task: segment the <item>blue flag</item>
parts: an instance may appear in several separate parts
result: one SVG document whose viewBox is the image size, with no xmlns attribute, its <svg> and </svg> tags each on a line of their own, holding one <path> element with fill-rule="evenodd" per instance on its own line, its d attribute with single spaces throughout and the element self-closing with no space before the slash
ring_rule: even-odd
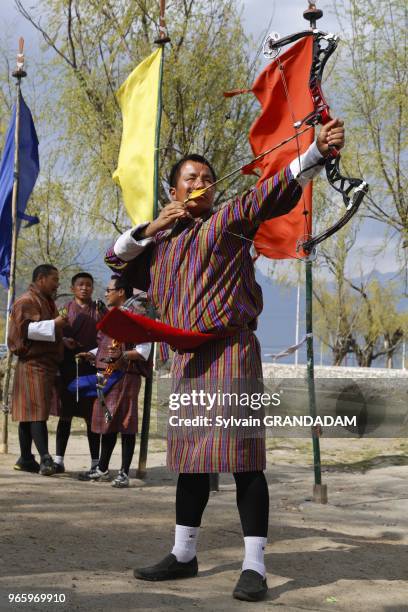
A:
<svg viewBox="0 0 408 612">
<path fill-rule="evenodd" d="M 26 227 L 39 222 L 38 217 L 29 216 L 25 212 L 29 197 L 35 184 L 39 171 L 38 140 L 31 113 L 20 93 L 20 118 L 19 141 L 19 180 L 17 210 L 17 231 L 19 231 L 22 220 L 28 221 Z M 6 137 L 5 146 L 0 166 L 0 283 L 7 288 L 9 281 L 12 238 L 12 195 L 14 171 L 16 106 L 14 106 L 11 120 Z"/>
<path fill-rule="evenodd" d="M 80 376 L 69 383 L 67 388 L 70 393 L 75 395 L 78 387 L 79 397 L 97 397 L 97 392 L 96 388 L 97 384 L 97 378 L 96 374 Z M 109 377 L 103 389 L 103 395 L 106 396 L 116 383 L 123 378 L 125 372 L 121 370 L 115 370 Z"/>
</svg>

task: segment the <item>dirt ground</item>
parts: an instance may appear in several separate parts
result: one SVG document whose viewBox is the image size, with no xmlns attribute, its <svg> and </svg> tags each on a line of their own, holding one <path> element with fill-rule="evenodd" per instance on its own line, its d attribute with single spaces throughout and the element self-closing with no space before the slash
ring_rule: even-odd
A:
<svg viewBox="0 0 408 612">
<path fill-rule="evenodd" d="M 221 491 L 212 494 L 204 519 L 199 542 L 199 577 L 185 581 L 157 583 L 135 581 L 131 568 L 156 562 L 169 552 L 173 539 L 175 478 L 165 470 L 164 442 L 156 438 L 151 441 L 146 482 L 134 479 L 129 490 L 116 490 L 108 483 L 82 483 L 75 478 L 77 472 L 88 467 L 87 443 L 82 422 L 77 420 L 69 443 L 66 460 L 67 474 L 50 478 L 12 471 L 18 448 L 15 425 L 11 427 L 9 455 L 0 455 L 1 517 L 0 532 L 0 610 L 73 610 L 96 612 L 131 610 L 183 611 L 200 610 L 222 611 L 255 609 L 357 611 L 408 611 L 408 443 L 404 440 L 322 440 L 323 480 L 328 486 L 329 504 L 321 505 L 311 502 L 313 478 L 311 445 L 307 440 L 269 439 L 267 476 L 271 495 L 269 543 L 266 556 L 269 590 L 268 600 L 257 605 L 234 601 L 231 593 L 240 571 L 243 549 L 232 478 L 228 475 L 221 476 Z M 66 603 L 9 604 L 8 593 L 42 593 L 65 594 Z M 116 447 L 111 467 L 118 468 L 120 449 Z M 49 449 L 56 448 L 53 433 Z"/>
</svg>

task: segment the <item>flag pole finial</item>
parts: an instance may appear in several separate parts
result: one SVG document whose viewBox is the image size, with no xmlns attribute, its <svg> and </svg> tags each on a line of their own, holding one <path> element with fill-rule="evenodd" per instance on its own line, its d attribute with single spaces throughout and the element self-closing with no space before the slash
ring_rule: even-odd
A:
<svg viewBox="0 0 408 612">
<path fill-rule="evenodd" d="M 309 6 L 308 9 L 303 12 L 303 17 L 307 20 L 309 21 L 311 30 L 312 29 L 316 29 L 316 21 L 322 17 L 323 16 L 323 12 L 322 10 L 317 8 L 315 2 L 310 1 L 308 2 Z"/>
<path fill-rule="evenodd" d="M 18 79 L 28 76 L 24 68 L 25 59 L 24 54 L 24 38 L 20 36 L 19 41 L 19 49 L 17 54 L 16 63 L 16 70 L 12 71 L 12 76 Z"/>
</svg>

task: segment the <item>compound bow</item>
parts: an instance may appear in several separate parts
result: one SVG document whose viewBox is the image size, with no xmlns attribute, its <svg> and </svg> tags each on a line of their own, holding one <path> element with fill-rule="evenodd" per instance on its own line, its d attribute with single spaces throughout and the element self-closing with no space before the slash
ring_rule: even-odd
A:
<svg viewBox="0 0 408 612">
<path fill-rule="evenodd" d="M 280 38 L 275 34 L 268 35 L 263 46 L 263 52 L 266 57 L 273 59 L 279 56 L 281 48 L 305 37 L 313 37 L 313 47 L 312 62 L 309 79 L 309 90 L 314 106 L 314 110 L 301 120 L 293 124 L 296 132 L 304 125 L 314 126 L 318 124 L 324 125 L 331 120 L 330 109 L 322 90 L 322 77 L 325 66 L 329 58 L 335 50 L 338 44 L 338 36 L 329 34 L 316 29 L 306 30 Z M 325 166 L 328 183 L 341 195 L 346 209 L 344 216 L 327 229 L 298 243 L 298 250 L 302 249 L 305 253 L 310 254 L 318 244 L 325 240 L 343 227 L 356 213 L 368 189 L 368 185 L 363 179 L 344 176 L 340 171 L 340 155 L 337 149 L 332 148 L 323 162 Z M 280 74 L 284 80 L 283 70 Z M 286 96 L 288 94 L 285 86 Z"/>
</svg>

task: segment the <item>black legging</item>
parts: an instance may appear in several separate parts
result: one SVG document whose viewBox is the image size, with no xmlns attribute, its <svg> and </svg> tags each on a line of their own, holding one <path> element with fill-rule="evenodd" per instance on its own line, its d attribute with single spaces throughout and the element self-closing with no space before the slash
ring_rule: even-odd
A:
<svg viewBox="0 0 408 612">
<path fill-rule="evenodd" d="M 56 434 L 56 455 L 64 457 L 70 435 L 71 429 L 72 417 L 70 418 L 61 417 L 58 422 Z M 92 460 L 99 460 L 100 442 L 100 435 L 91 431 L 91 422 L 92 421 L 85 419 L 87 427 L 87 433 L 89 448 Z"/>
<path fill-rule="evenodd" d="M 64 457 L 66 449 L 70 435 L 71 430 L 72 418 L 60 418 L 58 422 L 56 433 L 56 455 L 59 456 Z"/>
<path fill-rule="evenodd" d="M 102 434 L 101 451 L 100 457 L 98 465 L 99 469 L 104 472 L 108 469 L 110 460 L 116 443 L 117 437 L 117 433 L 109 433 L 105 434 Z"/>
<path fill-rule="evenodd" d="M 102 443 L 101 454 L 99 462 L 99 469 L 104 472 L 108 469 L 110 460 L 117 441 L 117 433 L 102 434 Z M 121 434 L 122 452 L 122 464 L 121 469 L 128 475 L 134 452 L 136 438 L 136 434 Z"/>
<path fill-rule="evenodd" d="M 131 463 L 133 458 L 136 440 L 136 434 L 121 434 L 122 452 L 122 464 L 121 468 L 123 472 L 125 472 L 128 476 L 129 472 Z"/>
<path fill-rule="evenodd" d="M 41 458 L 48 454 L 48 433 L 46 421 L 36 421 L 32 422 L 19 422 L 19 439 L 22 459 L 30 459 L 32 455 L 31 456 L 32 441 L 34 440 L 35 445 Z"/>
<path fill-rule="evenodd" d="M 236 484 L 236 494 L 237 504 L 244 536 L 267 537 L 269 510 L 269 495 L 268 488 L 264 473 L 260 471 L 233 473 Z M 197 474 L 179 474 L 176 495 L 176 524 L 181 525 L 199 527 L 203 513 L 208 501 L 210 488 L 208 472 Z"/>
</svg>

